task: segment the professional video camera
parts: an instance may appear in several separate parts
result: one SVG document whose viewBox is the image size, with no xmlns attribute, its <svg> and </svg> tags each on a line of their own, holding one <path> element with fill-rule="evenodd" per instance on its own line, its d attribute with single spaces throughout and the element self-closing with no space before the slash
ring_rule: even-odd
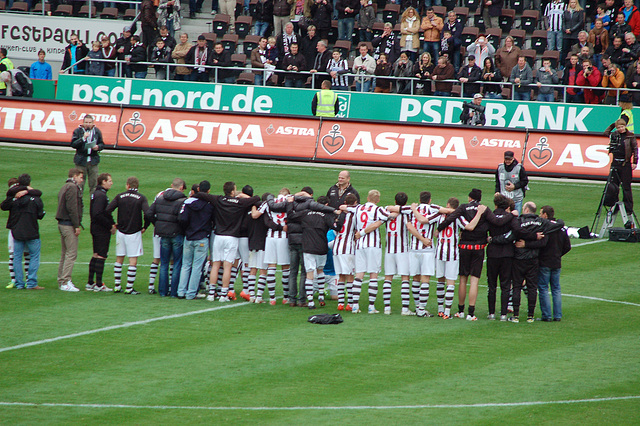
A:
<svg viewBox="0 0 640 426">
<path fill-rule="evenodd" d="M 479 113 L 484 113 L 485 109 L 485 106 L 481 105 L 477 105 L 472 102 L 463 102 L 463 108 L 467 108 L 472 109 Z"/>
</svg>

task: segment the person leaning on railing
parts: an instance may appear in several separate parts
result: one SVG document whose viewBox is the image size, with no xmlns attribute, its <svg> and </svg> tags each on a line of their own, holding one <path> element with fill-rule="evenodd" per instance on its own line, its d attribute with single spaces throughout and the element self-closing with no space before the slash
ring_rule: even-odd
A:
<svg viewBox="0 0 640 426">
<path fill-rule="evenodd" d="M 450 97 L 453 84 L 452 82 L 437 82 L 440 80 L 449 80 L 454 78 L 455 73 L 454 66 L 449 61 L 448 56 L 440 56 L 438 59 L 438 65 L 433 69 L 432 78 L 435 82 L 435 88 L 434 95 Z"/>
<path fill-rule="evenodd" d="M 192 47 L 191 43 L 188 42 L 188 33 L 181 33 L 179 39 L 180 37 L 180 43 L 178 43 L 172 53 L 172 58 L 179 64 L 186 64 L 186 57 Z M 175 80 L 184 81 L 192 81 L 191 75 L 192 73 L 190 68 L 186 67 L 176 67 Z"/>
<path fill-rule="evenodd" d="M 602 100 L 604 92 L 603 90 L 592 89 L 586 87 L 596 87 L 600 86 L 602 76 L 598 68 L 594 66 L 591 60 L 586 59 L 582 61 L 582 69 L 578 74 L 576 81 L 576 85 L 582 86 L 586 86 L 583 92 L 584 94 L 584 102 L 588 104 L 599 104 Z"/>
</svg>

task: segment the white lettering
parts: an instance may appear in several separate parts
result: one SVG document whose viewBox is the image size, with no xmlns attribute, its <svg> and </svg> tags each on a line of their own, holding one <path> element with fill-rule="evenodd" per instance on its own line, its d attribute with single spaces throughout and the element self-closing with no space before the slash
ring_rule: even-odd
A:
<svg viewBox="0 0 640 426">
<path fill-rule="evenodd" d="M 414 99 L 408 98 L 403 98 L 401 102 L 400 112 L 399 117 L 399 121 L 406 121 L 410 117 L 414 117 L 418 115 L 421 109 L 421 105 L 419 101 Z"/>
</svg>

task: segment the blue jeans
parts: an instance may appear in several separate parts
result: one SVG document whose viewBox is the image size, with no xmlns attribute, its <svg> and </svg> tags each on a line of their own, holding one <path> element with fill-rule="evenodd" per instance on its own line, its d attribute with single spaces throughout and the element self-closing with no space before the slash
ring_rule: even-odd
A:
<svg viewBox="0 0 640 426">
<path fill-rule="evenodd" d="M 434 0 L 436 1 L 429 0 L 425 0 L 424 3 L 427 8 L 433 6 L 433 5 L 440 6 L 442 5 L 442 0 Z"/>
<path fill-rule="evenodd" d="M 194 299 L 197 292 L 202 274 L 202 270 L 206 257 L 209 245 L 208 237 L 200 240 L 185 240 L 183 246 L 182 265 L 180 275 L 180 280 L 178 290 L 178 297 L 184 296 L 188 299 Z"/>
<path fill-rule="evenodd" d="M 563 33 L 560 31 L 547 31 L 547 46 L 546 50 L 553 50 L 562 51 L 563 39 Z M 559 62 L 563 62 L 562 60 Z"/>
<path fill-rule="evenodd" d="M 440 46 L 440 42 L 433 42 L 425 41 L 423 44 L 423 49 L 424 51 L 429 53 L 431 56 L 432 63 L 437 63 Z"/>
<path fill-rule="evenodd" d="M 371 80 L 367 80 L 362 83 L 361 83 L 358 81 L 356 81 L 356 91 L 359 92 L 370 92 L 371 90 Z"/>
<path fill-rule="evenodd" d="M 355 18 L 344 18 L 338 20 L 338 40 L 347 40 L 351 41 L 352 39 L 353 30 L 355 23 Z"/>
<path fill-rule="evenodd" d="M 115 68 L 111 68 L 113 69 L 109 69 L 105 70 L 105 76 L 114 77 L 115 75 Z"/>
<path fill-rule="evenodd" d="M 371 42 L 373 39 L 373 32 L 371 31 L 366 31 L 366 29 L 361 29 L 359 30 L 360 40 L 362 42 Z"/>
<path fill-rule="evenodd" d="M 135 72 L 134 74 L 134 78 L 139 79 L 145 79 L 147 74 L 147 71 L 143 71 L 145 72 Z"/>
<path fill-rule="evenodd" d="M 550 283 L 551 288 L 553 307 L 553 318 L 558 319 L 562 318 L 562 310 L 561 295 L 560 278 L 561 268 L 553 269 L 546 267 L 539 267 L 539 272 L 538 291 L 541 311 L 543 319 L 551 319 L 551 308 L 549 304 L 549 297 L 548 292 Z"/>
<path fill-rule="evenodd" d="M 450 96 L 450 92 L 434 91 L 434 95 L 437 96 L 451 97 Z"/>
<path fill-rule="evenodd" d="M 168 296 L 169 272 L 169 266 L 171 258 L 173 258 L 174 264 L 173 263 L 174 271 L 171 281 L 171 295 L 175 297 L 178 295 L 178 287 L 180 280 L 182 261 L 184 235 L 178 235 L 174 237 L 161 237 L 161 262 L 160 266 L 158 291 L 161 296 Z"/>
<path fill-rule="evenodd" d="M 22 290 L 25 286 L 22 262 L 24 250 L 27 249 L 30 255 L 30 262 L 28 272 L 26 287 L 29 288 L 33 288 L 37 286 L 37 274 L 39 267 L 40 259 L 41 239 L 25 240 L 16 240 L 14 242 L 14 259 L 15 281 L 15 287 Z"/>
<path fill-rule="evenodd" d="M 265 36 L 267 31 L 269 27 L 269 22 L 265 21 L 256 21 L 255 25 L 254 26 L 254 35 L 257 35 L 263 37 Z"/>
<path fill-rule="evenodd" d="M 554 102 L 554 94 L 552 93 L 545 94 L 539 93 L 537 97 L 537 101 L 540 102 Z"/>
<path fill-rule="evenodd" d="M 490 92 L 486 92 L 484 96 L 485 98 L 490 99 L 502 99 L 502 95 L 500 93 Z"/>
<path fill-rule="evenodd" d="M 284 85 L 286 86 L 284 87 L 300 88 L 304 87 L 304 80 L 294 79 L 285 79 Z"/>
<path fill-rule="evenodd" d="M 522 92 L 514 91 L 514 95 L 513 99 L 516 100 L 525 101 L 529 101 L 531 100 L 529 91 Z"/>
</svg>

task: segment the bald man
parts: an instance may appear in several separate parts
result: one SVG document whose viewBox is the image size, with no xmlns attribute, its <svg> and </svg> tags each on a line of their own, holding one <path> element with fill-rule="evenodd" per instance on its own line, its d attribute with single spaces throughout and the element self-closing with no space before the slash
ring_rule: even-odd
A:
<svg viewBox="0 0 640 426">
<path fill-rule="evenodd" d="M 337 209 L 340 205 L 345 204 L 345 199 L 348 194 L 353 194 L 356 196 L 358 205 L 360 202 L 360 197 L 357 191 L 351 186 L 350 181 L 350 172 L 345 170 L 339 173 L 338 178 L 338 182 L 329 189 L 327 193 L 327 197 L 329 198 L 329 205 L 335 209 Z"/>
</svg>

